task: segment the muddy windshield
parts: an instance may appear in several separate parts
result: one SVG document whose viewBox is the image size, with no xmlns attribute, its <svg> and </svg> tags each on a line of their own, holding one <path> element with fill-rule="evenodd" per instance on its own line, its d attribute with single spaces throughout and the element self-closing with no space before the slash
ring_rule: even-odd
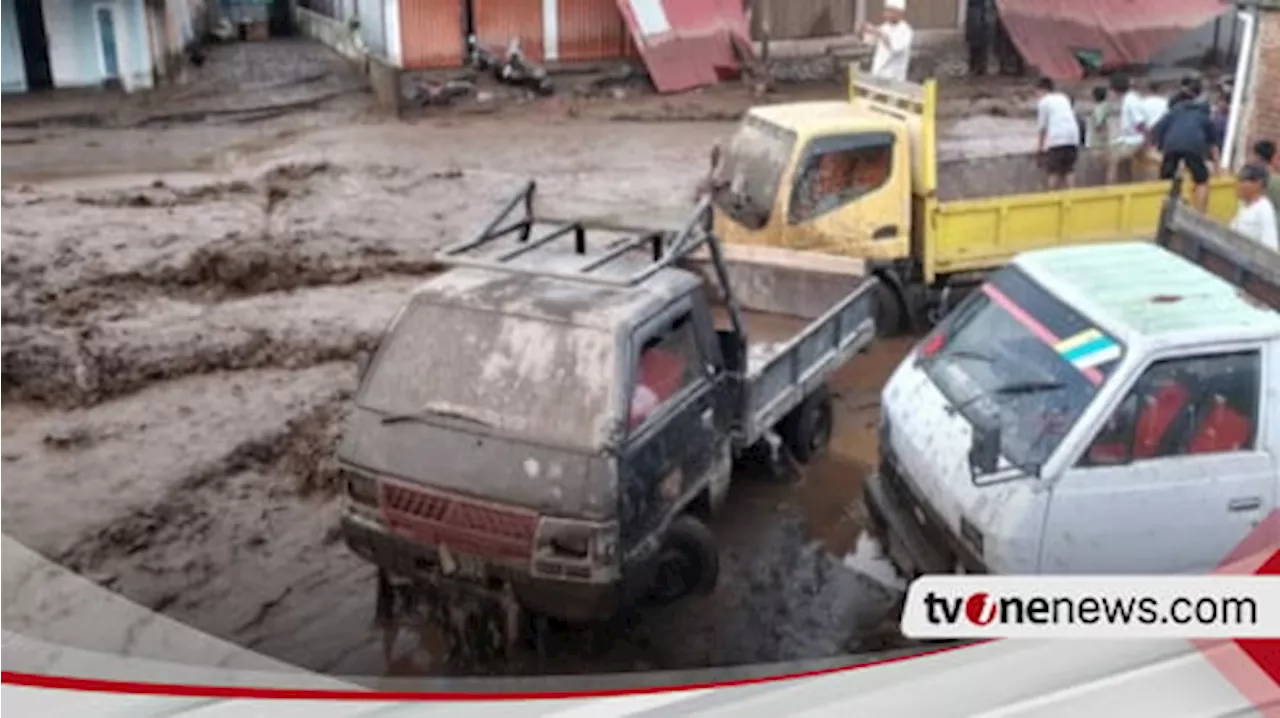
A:
<svg viewBox="0 0 1280 718">
<path fill-rule="evenodd" d="M 383 414 L 385 420 L 434 422 L 440 418 L 501 430 L 527 439 L 574 448 L 602 440 L 609 432 L 616 356 L 612 336 L 605 331 L 463 308 L 439 306 L 416 300 L 409 306 L 380 348 L 358 393 L 356 405 Z"/>
<path fill-rule="evenodd" d="M 1017 269 L 1007 267 L 966 300 L 921 344 L 919 358 L 926 372 L 953 405 L 965 418 L 989 426 L 998 421 L 1002 454 L 1014 464 L 1034 474 L 1051 455 L 1123 357 L 1124 346 L 1045 291 Z"/>
<path fill-rule="evenodd" d="M 740 224 L 752 229 L 759 229 L 767 224 L 776 199 L 782 176 L 790 159 L 795 142 L 794 133 L 757 117 L 748 115 L 738 128 L 717 171 L 714 197 L 717 207 Z"/>
</svg>

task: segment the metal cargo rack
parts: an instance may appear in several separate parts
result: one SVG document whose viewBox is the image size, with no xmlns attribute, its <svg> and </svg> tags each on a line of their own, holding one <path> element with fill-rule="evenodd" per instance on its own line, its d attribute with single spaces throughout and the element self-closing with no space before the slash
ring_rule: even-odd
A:
<svg viewBox="0 0 1280 718">
<path fill-rule="evenodd" d="M 711 232 L 711 206 L 708 200 L 701 203 L 680 231 L 650 230 L 606 245 L 604 253 L 588 254 L 587 232 L 591 229 L 618 230 L 623 228 L 577 221 L 561 224 L 544 233 L 534 235 L 534 225 L 539 223 L 534 210 L 536 182 L 530 180 L 517 192 L 475 237 L 450 244 L 440 250 L 436 259 L 446 266 L 466 267 L 618 287 L 631 287 L 642 283 L 664 269 L 673 266 L 703 245 L 708 247 L 721 282 L 726 280 L 720 248 Z M 585 259 L 579 266 L 569 269 L 554 269 L 535 263 L 522 263 L 517 260 L 558 241 L 572 239 L 574 252 Z M 624 257 L 633 257 L 647 249 L 650 260 L 647 265 L 627 275 L 608 274 L 601 271 Z M 517 245 L 504 251 L 482 252 L 496 242 L 514 237 Z M 520 216 L 512 218 L 518 207 L 522 210 Z"/>
</svg>

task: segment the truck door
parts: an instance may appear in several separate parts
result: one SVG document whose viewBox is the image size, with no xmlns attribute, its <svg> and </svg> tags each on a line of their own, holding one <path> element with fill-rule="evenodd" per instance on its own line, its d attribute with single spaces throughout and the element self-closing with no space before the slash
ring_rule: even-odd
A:
<svg viewBox="0 0 1280 718">
<path fill-rule="evenodd" d="M 792 249 L 827 252 L 869 259 L 893 260 L 908 256 L 910 249 L 910 193 L 911 169 L 908 148 L 895 132 L 886 131 L 820 136 L 810 141 L 802 151 L 793 176 L 786 209 L 785 244 Z"/>
<path fill-rule="evenodd" d="M 640 327 L 633 337 L 627 395 L 630 401 L 628 435 L 621 459 L 619 494 L 620 529 L 624 552 L 646 538 L 669 515 L 672 508 L 702 487 L 700 482 L 710 474 L 720 479 L 720 469 L 728 470 L 728 432 L 718 424 L 714 382 L 720 378 L 708 346 L 700 341 L 699 324 L 710 319 L 696 315 L 691 297 Z"/>
<path fill-rule="evenodd" d="M 1076 463 L 1053 487 L 1041 547 L 1041 571 L 1045 573 L 1172 573 L 1212 571 L 1269 514 L 1275 502 L 1276 464 L 1258 439 L 1266 436 L 1259 405 L 1266 376 L 1263 348 L 1162 359 L 1149 364 Z"/>
</svg>

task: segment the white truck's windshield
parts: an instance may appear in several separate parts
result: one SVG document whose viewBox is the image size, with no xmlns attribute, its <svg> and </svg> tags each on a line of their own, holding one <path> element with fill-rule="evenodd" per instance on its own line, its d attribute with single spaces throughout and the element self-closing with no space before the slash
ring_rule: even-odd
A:
<svg viewBox="0 0 1280 718">
<path fill-rule="evenodd" d="M 1085 318 L 1047 293 L 1016 268 L 1005 268 L 965 301 L 921 344 L 920 357 L 924 371 L 958 410 L 971 421 L 999 422 L 1002 454 L 1011 462 L 1027 471 L 1036 471 L 1046 461 L 1123 358 L 1124 346 Z"/>
<path fill-rule="evenodd" d="M 749 114 L 742 122 L 730 143 L 725 157 L 717 172 L 714 199 L 718 208 L 739 223 L 752 229 L 759 229 L 767 224 L 777 196 L 782 176 L 789 162 L 795 143 L 795 133 Z"/>
</svg>

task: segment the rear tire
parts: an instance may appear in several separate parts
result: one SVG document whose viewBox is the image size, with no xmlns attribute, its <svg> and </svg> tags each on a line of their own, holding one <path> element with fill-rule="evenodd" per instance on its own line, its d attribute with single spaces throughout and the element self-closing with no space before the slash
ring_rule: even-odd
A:
<svg viewBox="0 0 1280 718">
<path fill-rule="evenodd" d="M 828 387 L 824 384 L 807 397 L 783 419 L 779 427 L 779 432 L 788 450 L 800 464 L 806 465 L 822 457 L 827 451 L 832 437 L 834 420 L 833 402 Z"/>
</svg>

